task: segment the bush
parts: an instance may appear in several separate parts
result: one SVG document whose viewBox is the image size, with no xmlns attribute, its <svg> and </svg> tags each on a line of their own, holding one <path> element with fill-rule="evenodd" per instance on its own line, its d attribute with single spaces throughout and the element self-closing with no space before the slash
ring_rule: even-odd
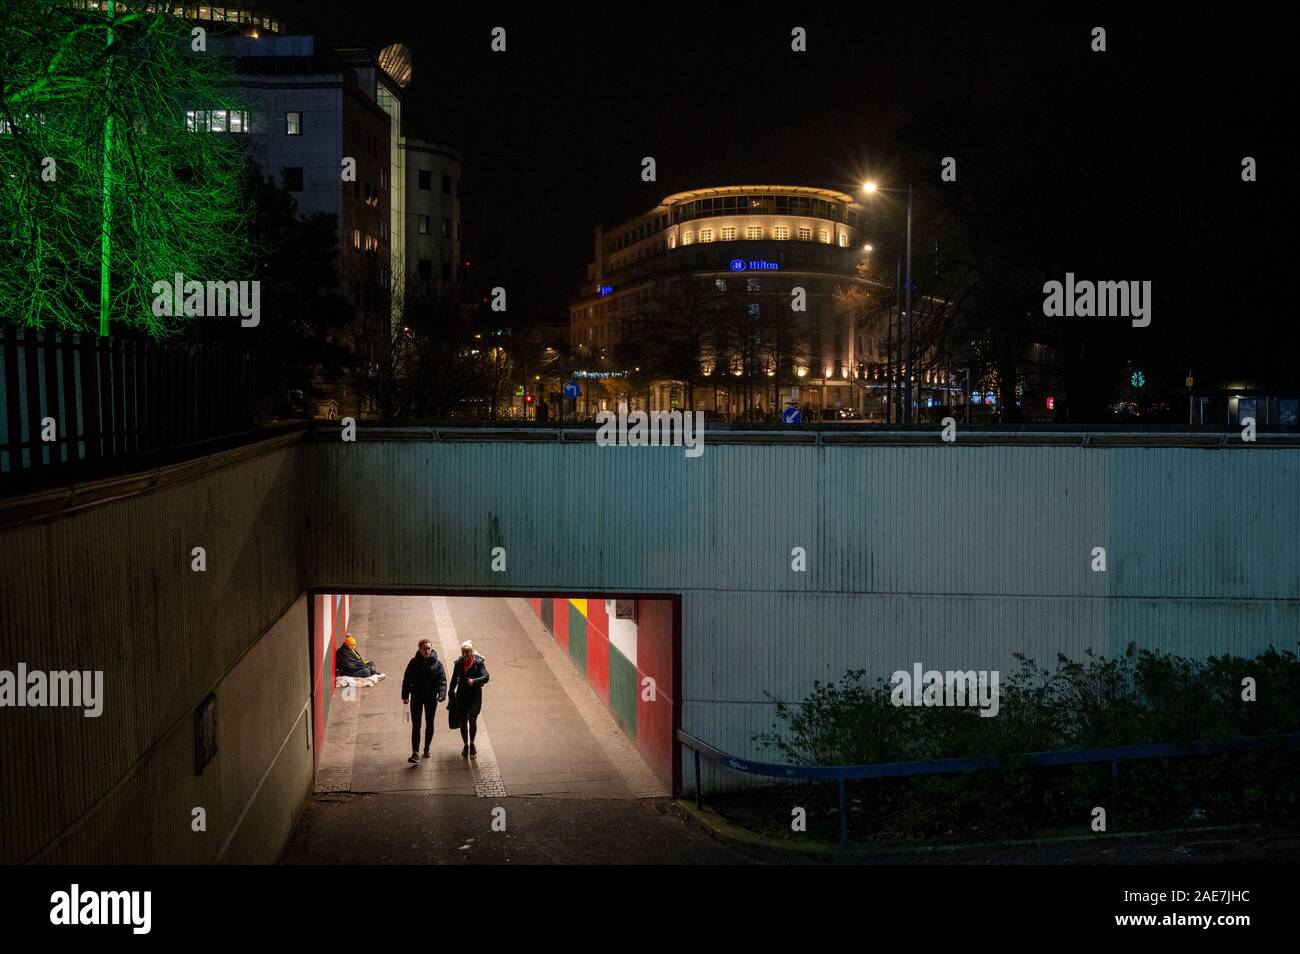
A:
<svg viewBox="0 0 1300 954">
<path fill-rule="evenodd" d="M 779 723 L 752 739 L 790 765 L 822 766 L 997 755 L 1010 757 L 1002 769 L 965 775 L 925 776 L 849 783 L 855 803 L 851 826 L 857 833 L 910 835 L 1025 832 L 1055 825 L 1079 826 L 1095 805 L 1119 806 L 1123 827 L 1236 820 L 1260 815 L 1294 817 L 1300 807 L 1300 753 L 1289 750 L 1120 763 L 1119 790 L 1114 790 L 1108 764 L 1035 769 L 1013 756 L 1036 751 L 1117 746 L 1161 742 L 1177 744 L 1296 732 L 1300 727 L 1300 661 L 1294 653 L 1271 648 L 1253 659 L 1228 656 L 1194 660 L 1130 646 L 1112 660 L 1089 652 L 1081 663 L 1059 655 L 1055 672 L 1040 668 L 1032 659 L 1016 654 L 1017 669 L 1000 687 L 998 716 L 984 719 L 974 707 L 894 707 L 886 680 L 863 683 L 864 670 L 849 670 L 839 683 L 816 683 L 802 703 L 775 702 Z M 833 786 L 815 786 L 815 804 L 835 804 Z M 1242 678 L 1254 677 L 1258 702 L 1242 701 Z M 788 801 L 789 786 L 777 790 L 776 801 Z"/>
</svg>

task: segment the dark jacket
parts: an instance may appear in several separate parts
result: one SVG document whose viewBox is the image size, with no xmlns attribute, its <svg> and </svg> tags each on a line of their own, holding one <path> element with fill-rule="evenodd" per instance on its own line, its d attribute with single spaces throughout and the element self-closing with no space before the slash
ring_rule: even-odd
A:
<svg viewBox="0 0 1300 954">
<path fill-rule="evenodd" d="M 411 696 L 418 696 L 422 698 L 430 698 L 445 699 L 447 687 L 445 671 L 435 651 L 431 651 L 430 656 L 426 659 L 418 651 L 408 663 L 404 675 L 402 687 L 402 699 Z"/>
<path fill-rule="evenodd" d="M 336 652 L 335 663 L 336 675 L 345 676 L 366 676 L 373 675 L 375 670 L 372 662 L 363 659 L 355 648 L 341 645 Z"/>
<path fill-rule="evenodd" d="M 489 677 L 483 657 L 475 654 L 471 665 L 467 671 L 463 664 L 463 657 L 456 660 L 453 666 L 450 688 L 450 694 L 458 713 L 462 719 L 469 716 L 477 716 L 481 708 L 482 696 L 481 687 L 488 682 Z M 470 686 L 463 680 L 467 678 L 474 678 L 474 685 Z"/>
</svg>

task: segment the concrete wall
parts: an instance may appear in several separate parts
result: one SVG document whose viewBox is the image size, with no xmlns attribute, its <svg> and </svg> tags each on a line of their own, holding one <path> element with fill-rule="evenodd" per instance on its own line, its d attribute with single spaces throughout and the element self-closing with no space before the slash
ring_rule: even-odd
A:
<svg viewBox="0 0 1300 954">
<path fill-rule="evenodd" d="M 677 448 L 600 447 L 590 442 L 525 443 L 476 440 L 323 442 L 307 448 L 306 493 L 316 512 L 307 536 L 307 574 L 314 584 L 346 591 L 385 587 L 682 594 L 682 728 L 742 758 L 763 756 L 750 738 L 774 722 L 773 697 L 802 700 L 815 680 L 836 680 L 852 667 L 880 677 L 921 660 L 928 667 L 1012 670 L 1016 651 L 1051 665 L 1059 652 L 1078 660 L 1089 647 L 1109 655 L 1130 643 L 1195 656 L 1296 647 L 1300 618 L 1300 448 L 1234 446 L 1222 448 L 943 445 L 712 444 L 694 461 Z M 1108 573 L 1090 571 L 1092 547 L 1107 548 Z M 491 571 L 491 549 L 507 550 L 507 573 Z M 793 547 L 807 549 L 807 572 L 791 571 Z"/>
<path fill-rule="evenodd" d="M 300 562 L 303 520 L 299 489 L 301 448 L 281 443 L 93 486 L 100 501 L 55 517 L 0 529 L 1 633 L 0 669 L 103 670 L 103 715 L 90 719 L 74 708 L 0 708 L 0 862 L 53 861 L 65 862 L 271 860 L 304 800 L 311 776 L 307 611 Z M 217 695 L 219 752 L 199 778 L 194 773 L 193 711 L 211 691 Z M 207 832 L 191 831 L 191 808 L 207 808 Z M 191 570 L 195 546 L 206 547 L 207 572 Z M 79 487 L 58 491 L 76 504 Z"/>
<path fill-rule="evenodd" d="M 78 709 L 0 708 L 0 861 L 262 861 L 274 856 L 309 788 L 311 768 L 306 588 L 329 592 L 453 589 L 517 593 L 682 594 L 681 727 L 742 758 L 762 755 L 749 738 L 773 723 L 773 698 L 802 699 L 815 679 L 834 680 L 853 667 L 878 677 L 920 661 L 928 668 L 1010 669 L 1017 650 L 1050 664 L 1057 653 L 1118 652 L 1129 642 L 1193 656 L 1295 648 L 1300 618 L 1300 449 L 1278 446 L 1221 448 L 964 445 L 710 443 L 694 461 L 675 448 L 598 447 L 588 437 L 564 442 L 392 432 L 378 441 L 363 426 L 359 442 L 294 443 L 294 436 L 163 470 L 0 503 L 0 524 L 22 509 L 26 521 L 0 530 L 0 669 L 104 670 L 106 699 L 102 717 L 87 720 Z M 202 776 L 193 777 L 192 713 L 209 692 L 217 693 L 220 751 Z M 1089 571 L 1094 546 L 1108 548 L 1108 573 Z M 189 830 L 194 806 L 209 809 L 206 835 Z M 191 571 L 192 547 L 207 547 L 207 572 Z M 791 571 L 791 548 L 807 549 L 807 572 Z M 492 548 L 506 548 L 507 571 L 492 572 Z"/>
</svg>

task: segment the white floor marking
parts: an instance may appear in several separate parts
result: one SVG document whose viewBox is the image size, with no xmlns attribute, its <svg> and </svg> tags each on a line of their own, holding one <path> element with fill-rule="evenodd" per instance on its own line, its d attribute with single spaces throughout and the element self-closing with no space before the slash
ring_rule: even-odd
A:
<svg viewBox="0 0 1300 954">
<path fill-rule="evenodd" d="M 505 797 L 506 792 L 484 719 L 480 716 L 475 739 L 476 757 L 469 760 L 475 784 L 475 792 L 478 797 Z M 445 597 L 437 596 L 430 598 L 439 641 L 441 658 L 450 684 L 451 668 L 460 657 L 460 642 Z M 439 716 L 446 717 L 440 709 Z"/>
</svg>

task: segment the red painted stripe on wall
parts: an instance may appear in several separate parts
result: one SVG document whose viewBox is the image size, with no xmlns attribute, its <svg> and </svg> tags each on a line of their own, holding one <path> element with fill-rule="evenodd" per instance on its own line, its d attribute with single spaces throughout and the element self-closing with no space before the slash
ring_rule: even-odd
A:
<svg viewBox="0 0 1300 954">
<path fill-rule="evenodd" d="M 587 599 L 587 675 L 589 683 L 605 703 L 609 705 L 610 679 L 610 649 L 608 635 L 608 620 L 603 599 Z"/>
<path fill-rule="evenodd" d="M 552 598 L 553 635 L 557 643 L 568 652 L 569 646 L 569 601 L 565 598 Z"/>
<path fill-rule="evenodd" d="M 325 610 L 326 598 L 318 595 L 311 598 L 310 608 L 312 615 L 310 634 L 310 654 L 313 720 L 313 750 L 314 766 L 318 760 L 324 739 L 325 721 L 325 690 L 323 674 L 324 669 L 322 656 L 321 644 L 323 637 L 323 627 L 327 618 Z"/>
<path fill-rule="evenodd" d="M 610 704 L 610 619 L 604 611 L 604 599 L 587 599 L 586 604 L 586 679 L 605 704 Z"/>
<path fill-rule="evenodd" d="M 604 599 L 594 598 L 588 598 L 587 604 L 588 631 L 596 630 L 608 641 L 609 626 Z"/>
<path fill-rule="evenodd" d="M 673 677 L 673 605 L 671 600 L 639 600 L 637 608 L 637 654 L 638 682 L 637 717 L 637 744 L 643 756 L 658 778 L 670 789 L 673 783 L 673 704 L 676 693 Z M 653 678 L 655 686 L 654 701 L 646 701 L 640 685 L 646 676 Z"/>
</svg>

